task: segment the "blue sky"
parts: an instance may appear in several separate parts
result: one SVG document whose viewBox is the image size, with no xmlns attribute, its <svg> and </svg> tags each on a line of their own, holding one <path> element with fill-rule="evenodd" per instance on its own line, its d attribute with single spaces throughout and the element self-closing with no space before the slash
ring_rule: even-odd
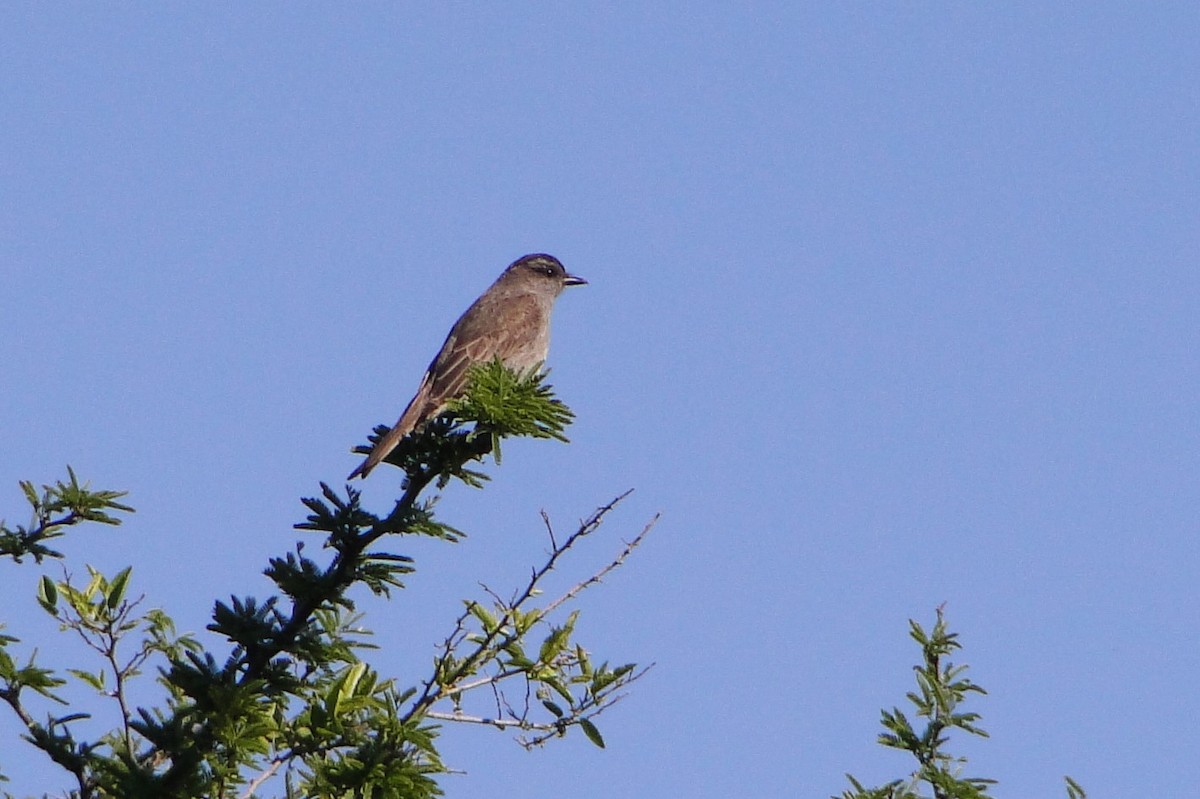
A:
<svg viewBox="0 0 1200 799">
<path fill-rule="evenodd" d="M 1008 796 L 1058 796 L 1066 773 L 1100 796 L 1183 796 L 1200 742 L 1198 542 L 1200 222 L 1200 14 L 1194 4 L 1038 4 L 519 4 L 504 11 L 458 7 L 16 4 L 1 7 L 0 94 L 0 365 L 0 516 L 25 521 L 16 480 L 53 481 L 68 463 L 97 486 L 127 489 L 138 513 L 120 528 L 81 531 L 65 543 L 73 569 L 134 567 L 135 587 L 190 630 L 203 630 L 213 599 L 269 590 L 260 568 L 296 540 L 302 497 L 353 468 L 349 447 L 397 416 L 454 318 L 517 255 L 546 250 L 592 282 L 559 301 L 550 360 L 558 393 L 579 414 L 570 443 L 515 442 L 487 492 L 451 489 L 440 512 L 472 535 L 461 546 L 417 545 L 419 573 L 392 603 L 365 602 L 385 670 L 415 681 L 463 597 L 518 584 L 544 551 L 539 509 L 564 528 L 626 488 L 638 489 L 575 568 L 586 574 L 660 510 L 658 530 L 627 567 L 584 600 L 579 634 L 598 653 L 658 666 L 604 722 L 605 752 L 578 736 L 531 755 L 493 731 L 447 730 L 442 753 L 467 775 L 446 777 L 447 796 L 825 796 L 842 791 L 847 770 L 870 782 L 897 776 L 909 763 L 874 746 L 879 709 L 900 702 L 911 681 L 907 618 L 928 622 L 941 602 L 987 695 L 975 705 L 993 738 L 956 746 Z M 32 602 L 37 569 L 0 566 L 5 622 L 47 659 L 69 653 Z M 5 717 L 2 765 L 17 793 L 64 788 L 56 771 L 18 752 Z M 366 495 L 384 505 L 394 478 L 380 470 Z"/>
</svg>

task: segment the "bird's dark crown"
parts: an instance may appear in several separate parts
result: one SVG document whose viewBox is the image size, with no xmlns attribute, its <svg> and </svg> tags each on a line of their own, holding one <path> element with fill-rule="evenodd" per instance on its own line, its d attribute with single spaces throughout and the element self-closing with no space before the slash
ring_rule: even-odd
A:
<svg viewBox="0 0 1200 799">
<path fill-rule="evenodd" d="M 542 253 L 536 253 L 523 256 L 511 264 L 507 269 L 512 270 L 519 269 L 543 273 L 549 276 L 560 276 L 565 274 L 565 269 L 559 260 L 550 255 Z"/>
<path fill-rule="evenodd" d="M 551 255 L 540 253 L 536 253 L 523 256 L 515 261 L 506 269 L 506 273 L 521 272 L 551 279 L 563 285 L 574 285 L 583 284 L 587 282 L 581 278 L 568 274 L 559 260 Z"/>
</svg>

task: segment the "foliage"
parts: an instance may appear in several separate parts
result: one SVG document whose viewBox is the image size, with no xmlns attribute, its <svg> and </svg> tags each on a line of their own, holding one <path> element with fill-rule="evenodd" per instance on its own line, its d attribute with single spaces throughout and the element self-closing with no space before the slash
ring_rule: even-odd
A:
<svg viewBox="0 0 1200 799">
<path fill-rule="evenodd" d="M 401 495 L 385 515 L 364 508 L 360 491 L 347 486 L 340 492 L 322 482 L 319 496 L 302 499 L 309 516 L 295 528 L 322 536 L 326 558 L 307 555 L 304 541 L 270 562 L 265 571 L 279 593 L 262 600 L 244 596 L 216 602 L 208 629 L 226 642 L 223 652 L 205 650 L 193 636 L 178 635 L 168 614 L 130 596 L 131 569 L 108 577 L 89 567 L 87 583 L 42 577 L 37 598 L 41 607 L 96 655 L 98 665 L 45 667 L 31 654 L 21 661 L 13 637 L 0 635 L 0 700 L 16 715 L 30 744 L 67 773 L 74 784 L 68 795 L 79 799 L 261 796 L 264 790 L 286 796 L 413 798 L 440 796 L 438 777 L 448 771 L 437 748 L 439 725 L 460 722 L 514 730 L 529 748 L 577 729 L 595 745 L 605 745 L 595 721 L 646 669 L 596 661 L 574 635 L 580 611 L 559 615 L 587 588 L 621 565 L 649 531 L 653 521 L 605 565 L 549 602 L 542 597 L 544 577 L 577 545 L 596 531 L 624 494 L 596 511 L 561 541 L 544 516 L 551 551 L 525 584 L 508 598 L 488 589 L 484 598 L 469 600 L 439 647 L 428 675 L 405 685 L 373 669 L 361 656 L 370 646 L 349 592 L 357 585 L 389 597 L 415 568 L 413 559 L 381 545 L 412 534 L 456 543 L 463 534 L 436 518 L 426 491 L 455 479 L 480 487 L 487 478 L 476 466 L 509 435 L 562 439 L 572 413 L 555 399 L 542 374 L 521 379 L 494 363 L 476 371 L 468 397 L 399 445 L 386 461 L 402 469 Z M 29 527 L 0 528 L 0 553 L 14 558 L 62 558 L 44 544 L 80 522 L 120 523 L 111 512 L 132 512 L 118 492 L 93 490 L 71 477 L 37 493 L 29 482 L 20 483 L 34 516 Z M 85 737 L 76 723 L 90 716 L 71 707 L 55 692 L 71 680 L 99 693 L 116 720 L 109 733 Z M 133 707 L 130 684 L 154 665 L 164 698 L 158 707 Z M 495 713 L 467 712 L 466 701 L 478 694 Z M 37 717 L 32 705 L 65 705 L 65 712 Z"/>
<path fill-rule="evenodd" d="M 0 557 L 10 557 L 19 563 L 23 556 L 30 555 L 40 564 L 45 557 L 61 558 L 62 554 L 46 546 L 44 542 L 61 537 L 65 532 L 65 528 L 85 522 L 95 522 L 111 525 L 119 525 L 120 519 L 111 515 L 107 511 L 133 512 L 133 508 L 117 502 L 126 492 L 92 491 L 87 484 L 80 484 L 73 470 L 68 467 L 69 483 L 58 481 L 52 486 L 44 486 L 40 496 L 30 481 L 20 481 L 19 485 L 32 509 L 32 521 L 28 527 L 19 526 L 11 530 L 0 519 Z"/>
<path fill-rule="evenodd" d="M 922 661 L 914 667 L 918 691 L 905 694 L 916 716 L 928 720 L 919 732 L 900 708 L 881 711 L 884 730 L 877 740 L 882 746 L 910 753 L 918 763 L 916 769 L 904 778 L 897 779 L 875 788 L 868 788 L 850 774 L 846 775 L 853 789 L 844 792 L 839 799 L 926 799 L 989 799 L 988 789 L 996 780 L 962 776 L 967 758 L 952 755 L 945 749 L 950 732 L 957 729 L 976 736 L 987 737 L 987 733 L 978 726 L 979 713 L 962 711 L 962 704 L 973 694 L 986 695 L 985 690 L 965 676 L 967 666 L 954 664 L 948 660 L 950 653 L 961 648 L 957 633 L 950 632 L 939 607 L 933 628 L 929 633 L 915 621 L 910 620 L 910 635 L 921 647 Z M 1083 789 L 1069 777 L 1065 777 L 1069 799 L 1087 799 Z M 925 785 L 932 793 L 924 794 L 919 791 Z"/>
</svg>

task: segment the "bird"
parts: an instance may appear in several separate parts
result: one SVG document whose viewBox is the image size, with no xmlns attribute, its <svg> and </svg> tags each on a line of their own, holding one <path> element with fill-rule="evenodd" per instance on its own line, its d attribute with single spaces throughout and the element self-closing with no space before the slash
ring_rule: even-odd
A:
<svg viewBox="0 0 1200 799">
<path fill-rule="evenodd" d="M 441 348 L 428 367 L 414 396 L 390 431 L 378 440 L 366 458 L 347 478 L 366 477 L 397 445 L 403 438 L 440 414 L 450 402 L 465 394 L 472 367 L 499 358 L 508 368 L 521 375 L 527 375 L 544 363 L 548 354 L 551 312 L 554 302 L 566 287 L 587 284 L 585 279 L 568 273 L 558 259 L 544 252 L 524 255 L 509 265 L 496 280 L 462 315 L 452 327 Z"/>
</svg>

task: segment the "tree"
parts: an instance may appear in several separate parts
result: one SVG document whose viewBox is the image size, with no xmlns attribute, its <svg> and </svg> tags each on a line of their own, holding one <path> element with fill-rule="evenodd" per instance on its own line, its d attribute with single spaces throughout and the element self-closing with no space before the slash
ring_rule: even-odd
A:
<svg viewBox="0 0 1200 799">
<path fill-rule="evenodd" d="M 910 620 L 910 635 L 922 649 L 921 662 L 914 667 L 918 690 L 905 695 L 918 718 L 927 719 L 924 728 L 919 733 L 904 712 L 897 707 L 882 712 L 883 731 L 877 740 L 882 746 L 907 752 L 917 760 L 916 768 L 905 777 L 896 779 L 876 788 L 868 788 L 850 774 L 846 775 L 853 788 L 832 799 L 926 799 L 921 788 L 929 788 L 932 799 L 988 799 L 992 779 L 961 776 L 967 761 L 965 757 L 951 755 L 946 749 L 951 731 L 959 730 L 985 738 L 987 734 L 978 724 L 980 714 L 962 710 L 962 704 L 973 694 L 986 694 L 985 690 L 965 676 L 967 665 L 954 665 L 947 657 L 961 646 L 957 633 L 950 632 L 944 618 L 942 608 L 938 608 L 934 627 L 928 632 L 915 621 Z M 1083 790 L 1071 777 L 1065 777 L 1068 799 L 1087 799 Z"/>
<path fill-rule="evenodd" d="M 358 489 L 321 484 L 320 496 L 302 499 L 309 515 L 295 528 L 322 536 L 328 557 L 310 557 L 302 540 L 264 570 L 279 592 L 260 602 L 251 596 L 216 602 L 208 628 L 226 642 L 224 652 L 207 650 L 191 635 L 178 635 L 169 615 L 131 596 L 131 570 L 108 576 L 89 568 L 87 582 L 42 577 L 37 601 L 66 634 L 78 636 L 97 656 L 92 666 L 44 665 L 32 655 L 17 654 L 17 639 L 0 634 L 0 701 L 19 719 L 26 741 L 65 772 L 78 799 L 165 799 L 171 797 L 247 797 L 264 795 L 410 799 L 440 795 L 438 777 L 447 771 L 436 745 L 440 723 L 484 725 L 517 731 L 521 745 L 535 748 L 576 728 L 597 746 L 605 746 L 595 721 L 646 669 L 599 661 L 575 639 L 579 610 L 567 611 L 581 593 L 620 566 L 649 533 L 655 519 L 599 569 L 550 601 L 541 596 L 545 576 L 597 529 L 626 494 L 601 507 L 566 536 L 559 536 L 544 515 L 550 553 L 509 596 L 489 590 L 483 600 L 467 600 L 440 645 L 428 675 L 406 682 L 379 674 L 362 656 L 371 646 L 348 592 L 359 584 L 380 596 L 391 597 L 416 566 L 410 557 L 381 548 L 407 534 L 458 542 L 463 534 L 435 518 L 430 494 L 456 480 L 481 488 L 488 478 L 474 466 L 490 455 L 499 463 L 501 440 L 514 435 L 559 439 L 574 416 L 554 397 L 542 374 L 520 380 L 496 361 L 477 369 L 468 395 L 417 435 L 410 436 L 386 459 L 405 473 L 400 495 L 385 515 L 364 508 Z M 121 491 L 93 490 L 68 469 L 68 480 L 37 489 L 28 481 L 20 483 L 34 516 L 28 527 L 0 527 L 0 554 L 16 562 L 64 558 L 49 545 L 79 523 L 118 524 L 129 508 Z M 108 732 L 93 738 L 76 734 L 74 724 L 89 714 L 68 706 L 60 713 L 49 712 L 64 703 L 54 692 L 70 680 L 86 684 L 104 698 L 103 708 L 116 720 Z M 158 707 L 132 707 L 129 686 L 155 668 L 163 695 Z"/>
</svg>

